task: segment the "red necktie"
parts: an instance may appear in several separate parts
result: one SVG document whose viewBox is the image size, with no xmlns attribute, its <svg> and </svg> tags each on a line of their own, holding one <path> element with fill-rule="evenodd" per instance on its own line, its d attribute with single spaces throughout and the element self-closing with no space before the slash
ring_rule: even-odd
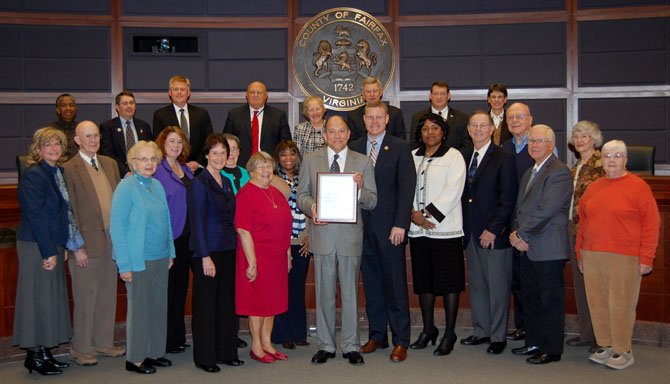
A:
<svg viewBox="0 0 670 384">
<path fill-rule="evenodd" d="M 251 130 L 252 128 L 252 144 L 251 155 L 254 155 L 257 151 L 258 153 L 259 143 L 259 126 L 258 111 L 254 111 L 254 117 L 253 115 Z"/>
</svg>

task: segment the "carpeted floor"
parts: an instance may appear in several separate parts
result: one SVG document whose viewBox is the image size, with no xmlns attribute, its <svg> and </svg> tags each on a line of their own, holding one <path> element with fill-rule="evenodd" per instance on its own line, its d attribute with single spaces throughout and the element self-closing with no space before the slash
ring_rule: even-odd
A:
<svg viewBox="0 0 670 384">
<path fill-rule="evenodd" d="M 537 383 L 547 384 L 600 383 L 650 384 L 670 382 L 670 349 L 645 345 L 633 345 L 636 364 L 622 371 L 616 371 L 587 361 L 588 352 L 586 347 L 566 347 L 562 361 L 544 366 L 533 366 L 526 363 L 524 358 L 511 354 L 510 349 L 522 345 L 522 342 L 511 342 L 503 354 L 491 357 L 485 353 L 486 346 L 464 346 L 457 343 L 453 352 L 449 356 L 437 357 L 432 355 L 432 348 L 416 351 L 410 350 L 407 361 L 400 363 L 393 363 L 388 359 L 389 349 L 378 351 L 364 356 L 365 364 L 361 366 L 352 366 L 338 353 L 337 357 L 321 365 L 312 364 L 310 360 L 316 349 L 314 337 L 308 337 L 312 345 L 288 351 L 279 349 L 289 355 L 289 361 L 262 364 L 251 360 L 248 355 L 249 348 L 240 349 L 240 358 L 246 362 L 242 367 L 221 366 L 221 372 L 214 374 L 206 373 L 194 367 L 190 348 L 186 353 L 166 356 L 174 362 L 173 367 L 160 369 L 156 374 L 146 376 L 124 371 L 124 358 L 99 358 L 98 365 L 91 367 L 70 366 L 61 376 L 44 377 L 34 373 L 30 376 L 21 361 L 0 365 L 0 376 L 2 383 L 21 383 L 40 382 L 76 384 L 137 383 L 183 384 L 190 383 L 306 383 L 315 384 L 372 383 L 408 383 L 412 384 L 447 383 Z M 458 329 L 459 338 L 466 337 L 472 332 L 467 329 Z M 413 329 L 413 339 L 419 333 L 419 329 Z M 61 356 L 62 360 L 70 361 L 67 356 Z"/>
</svg>

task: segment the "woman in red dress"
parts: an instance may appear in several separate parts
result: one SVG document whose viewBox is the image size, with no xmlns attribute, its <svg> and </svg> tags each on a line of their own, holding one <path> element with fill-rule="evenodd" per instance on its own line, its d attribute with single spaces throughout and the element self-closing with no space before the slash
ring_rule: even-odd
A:
<svg viewBox="0 0 670 384">
<path fill-rule="evenodd" d="M 274 348 L 271 342 L 271 335 L 275 316 L 288 310 L 288 274 L 291 256 L 290 243 L 292 220 L 291 212 L 286 199 L 280 191 L 271 185 L 275 165 L 272 157 L 265 152 L 258 152 L 252 156 L 246 166 L 252 178 L 238 193 L 235 217 L 235 226 L 238 236 L 236 276 L 236 314 L 249 316 L 249 326 L 252 338 L 250 357 L 262 363 L 271 363 L 277 360 L 285 360 L 289 357 Z"/>
</svg>

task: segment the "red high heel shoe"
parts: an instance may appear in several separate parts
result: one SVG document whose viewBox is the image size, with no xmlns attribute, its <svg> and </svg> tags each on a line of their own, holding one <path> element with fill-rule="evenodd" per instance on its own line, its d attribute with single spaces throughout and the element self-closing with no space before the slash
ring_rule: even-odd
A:
<svg viewBox="0 0 670 384">
<path fill-rule="evenodd" d="M 275 359 L 271 354 L 267 353 L 260 357 L 253 352 L 251 349 L 250 354 L 250 358 L 259 362 L 264 363 L 268 363 L 266 364 L 272 363 L 276 360 Z"/>
</svg>

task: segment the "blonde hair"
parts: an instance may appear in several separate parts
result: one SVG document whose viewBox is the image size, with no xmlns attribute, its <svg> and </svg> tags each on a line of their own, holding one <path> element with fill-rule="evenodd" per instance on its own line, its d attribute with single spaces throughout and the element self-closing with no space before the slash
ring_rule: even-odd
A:
<svg viewBox="0 0 670 384">
<path fill-rule="evenodd" d="M 29 149 L 29 157 L 26 164 L 31 165 L 39 162 L 42 158 L 39 153 L 42 147 L 48 143 L 55 140 L 60 143 L 62 150 L 62 155 L 58 162 L 60 162 L 64 159 L 67 147 L 67 139 L 65 134 L 59 129 L 51 127 L 46 127 L 38 129 L 34 134 L 32 142 Z"/>
<path fill-rule="evenodd" d="M 140 140 L 129 149 L 127 155 L 127 161 L 130 166 L 134 172 L 135 168 L 133 162 L 133 160 L 141 149 L 150 148 L 153 152 L 155 157 L 162 158 L 162 153 L 157 144 L 152 141 L 148 141 Z"/>
<path fill-rule="evenodd" d="M 311 102 L 317 102 L 322 109 L 324 110 L 324 115 L 326 111 L 325 105 L 322 98 L 320 96 L 312 95 L 306 98 L 303 103 L 302 110 L 303 115 L 307 118 L 308 118 L 308 104 Z"/>
<path fill-rule="evenodd" d="M 184 76 L 180 75 L 175 75 L 169 79 L 169 88 L 171 88 L 175 82 L 179 82 L 186 83 L 187 86 L 190 90 L 190 84 L 191 86 L 190 80 Z"/>
</svg>

